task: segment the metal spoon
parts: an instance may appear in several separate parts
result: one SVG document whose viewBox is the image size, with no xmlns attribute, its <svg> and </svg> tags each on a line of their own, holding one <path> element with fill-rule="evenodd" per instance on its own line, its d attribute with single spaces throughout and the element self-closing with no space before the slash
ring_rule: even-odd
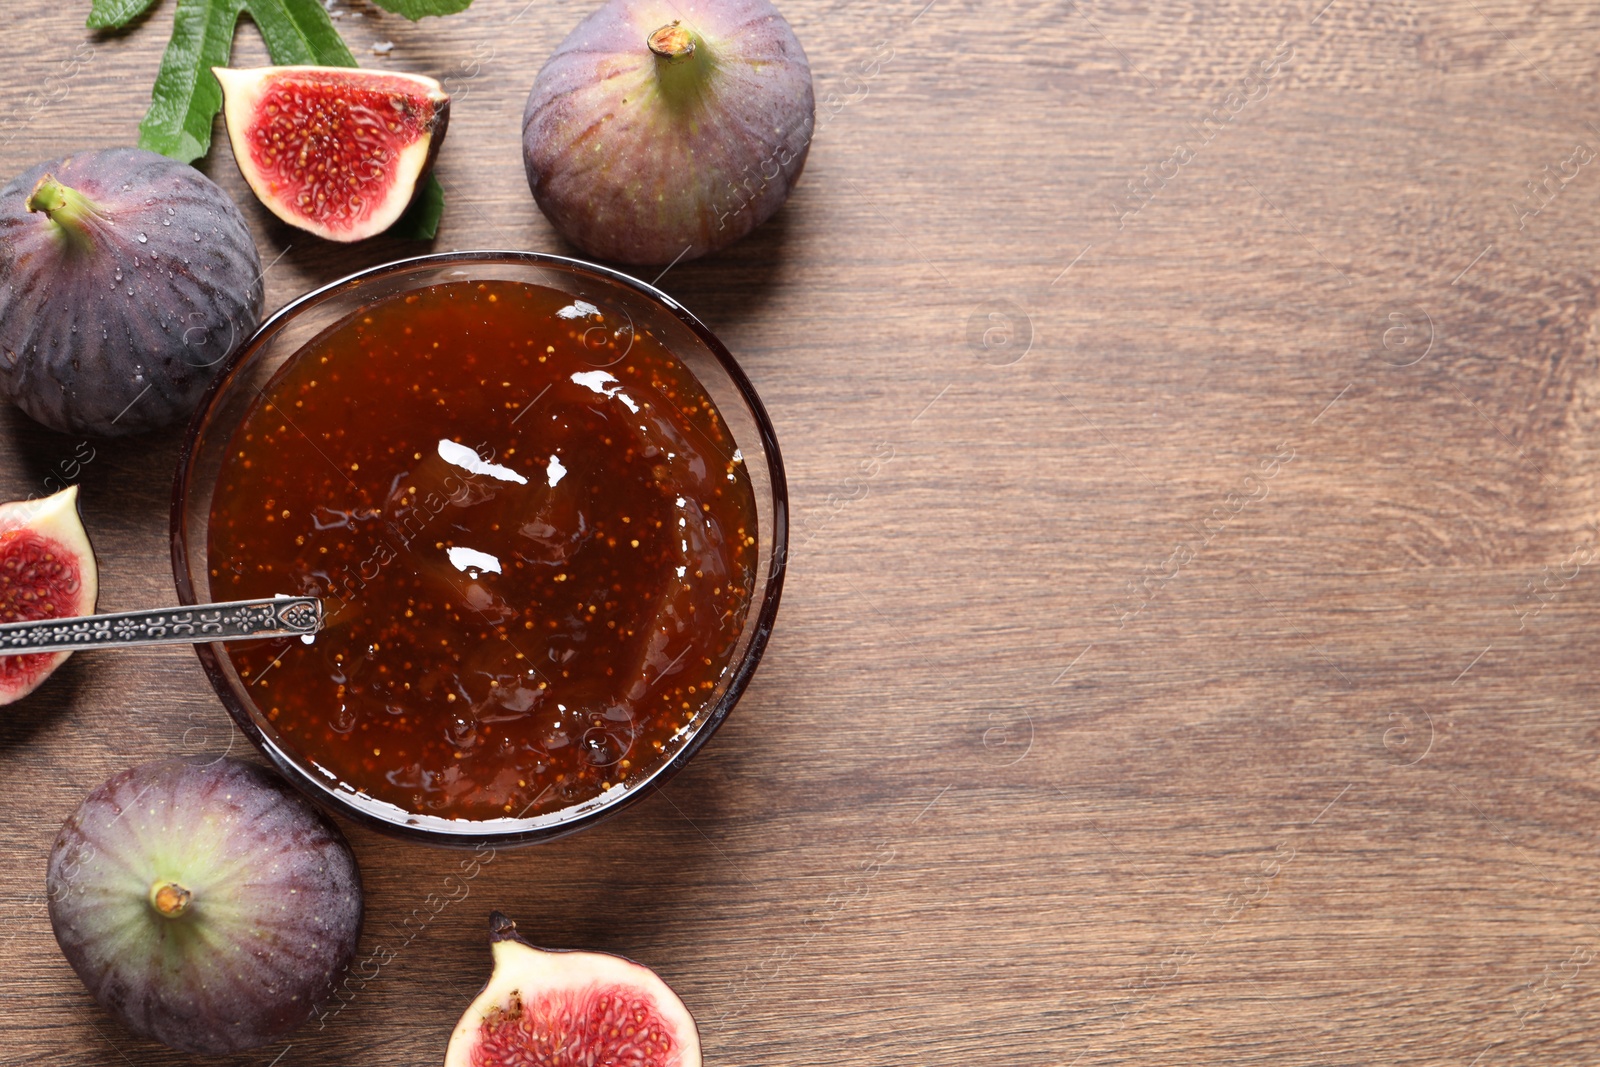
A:
<svg viewBox="0 0 1600 1067">
<path fill-rule="evenodd" d="M 317 597 L 280 595 L 270 598 L 0 624 L 0 656 L 83 650 L 94 648 L 196 643 L 312 635 L 324 625 L 323 603 Z"/>
</svg>

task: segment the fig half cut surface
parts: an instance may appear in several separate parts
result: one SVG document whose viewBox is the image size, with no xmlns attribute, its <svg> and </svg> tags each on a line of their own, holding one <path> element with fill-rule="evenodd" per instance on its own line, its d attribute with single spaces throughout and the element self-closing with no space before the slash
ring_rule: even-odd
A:
<svg viewBox="0 0 1600 1067">
<path fill-rule="evenodd" d="M 355 952 L 363 915 L 362 886 L 356 861 L 340 831 L 277 775 L 261 766 L 226 757 L 198 756 L 143 765 L 121 772 L 93 791 L 64 823 L 50 856 L 47 882 L 50 919 L 64 956 L 102 1007 L 131 1031 L 183 1051 L 220 1055 L 268 1044 L 300 1025 L 326 1000 Z"/>
<path fill-rule="evenodd" d="M 0 624 L 94 614 L 98 590 L 96 561 L 77 510 L 77 486 L 71 486 L 48 497 L 0 504 Z M 0 656 L 0 704 L 10 704 L 34 691 L 71 653 L 61 652 Z"/>
<path fill-rule="evenodd" d="M 596 1067 L 701 1067 L 701 1052 L 696 1023 L 679 997 L 650 968 L 618 956 L 596 952 L 542 950 L 531 945 L 517 933 L 513 922 L 497 911 L 490 916 L 490 938 L 495 968 L 490 980 L 465 1013 L 451 1038 L 444 1067 Z"/>
<path fill-rule="evenodd" d="M 448 123 L 449 97 L 435 79 L 407 73 L 309 66 L 279 66 L 245 69 L 213 68 L 224 92 L 224 117 L 237 165 L 261 203 L 284 222 L 335 242 L 354 242 L 379 234 L 395 223 L 414 200 L 435 159 Z"/>
</svg>

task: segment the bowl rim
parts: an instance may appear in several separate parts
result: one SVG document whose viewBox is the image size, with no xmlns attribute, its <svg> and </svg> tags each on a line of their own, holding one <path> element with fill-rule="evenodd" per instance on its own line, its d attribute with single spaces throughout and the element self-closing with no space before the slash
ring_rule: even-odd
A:
<svg viewBox="0 0 1600 1067">
<path fill-rule="evenodd" d="M 521 829 L 459 832 L 387 820 L 357 804 L 301 768 L 262 731 L 231 691 L 218 647 L 204 642 L 193 646 L 208 680 L 230 717 L 256 748 L 294 787 L 322 807 L 389 836 L 442 847 L 508 846 L 545 842 L 585 829 L 624 810 L 660 789 L 709 741 L 742 697 L 761 660 L 774 625 L 787 566 L 789 532 L 787 481 L 774 425 L 753 384 L 728 348 L 702 321 L 667 293 L 622 271 L 575 258 L 531 251 L 485 249 L 426 254 L 383 263 L 348 275 L 298 296 L 273 313 L 219 365 L 190 419 L 179 450 L 172 489 L 169 535 L 176 592 L 182 605 L 199 603 L 189 570 L 190 554 L 183 526 L 199 441 L 214 404 L 237 369 L 302 310 L 364 283 L 422 268 L 479 263 L 543 266 L 591 274 L 636 291 L 668 312 L 699 338 L 727 374 L 751 413 L 767 462 L 773 506 L 772 557 L 751 639 L 716 707 L 667 762 L 631 790 L 562 822 Z"/>
</svg>

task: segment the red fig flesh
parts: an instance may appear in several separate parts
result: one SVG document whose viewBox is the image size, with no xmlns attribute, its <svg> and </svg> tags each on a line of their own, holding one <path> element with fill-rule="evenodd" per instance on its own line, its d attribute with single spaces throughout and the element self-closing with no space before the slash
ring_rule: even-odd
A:
<svg viewBox="0 0 1600 1067">
<path fill-rule="evenodd" d="M 593 1067 L 701 1067 L 700 1043 L 693 1018 L 677 995 L 649 968 L 621 957 L 603 953 L 538 950 L 517 934 L 512 921 L 496 911 L 491 917 L 491 944 L 495 965 L 491 979 L 463 1016 L 449 1043 L 445 1067 Z"/>
<path fill-rule="evenodd" d="M 92 551 L 77 511 L 77 489 L 75 485 L 44 499 L 0 504 L 0 624 L 93 614 L 97 597 L 97 569 Z M 12 703 L 32 692 L 71 654 L 63 652 L 0 656 L 0 704 Z"/>
<path fill-rule="evenodd" d="M 814 99 L 809 63 L 790 27 L 768 0 L 611 0 L 577 26 L 540 70 L 526 105 L 523 129 L 524 160 L 530 186 L 539 206 L 562 234 L 592 256 L 625 263 L 660 265 L 693 258 L 735 242 L 779 210 L 803 168 L 813 129 Z"/>
<path fill-rule="evenodd" d="M 347 68 L 283 66 L 248 69 L 213 68 L 224 92 L 224 116 L 237 165 L 262 204 L 287 223 L 332 241 L 355 242 L 380 233 L 397 221 L 415 197 L 436 156 L 447 126 L 449 98 L 437 81 L 418 75 Z"/>
</svg>

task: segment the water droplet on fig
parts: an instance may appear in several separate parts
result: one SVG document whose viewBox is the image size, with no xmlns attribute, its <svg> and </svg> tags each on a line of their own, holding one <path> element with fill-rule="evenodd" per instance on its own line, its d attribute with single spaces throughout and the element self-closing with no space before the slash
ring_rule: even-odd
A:
<svg viewBox="0 0 1600 1067">
<path fill-rule="evenodd" d="M 146 234 L 142 232 L 137 235 L 137 239 L 139 243 L 143 244 L 148 242 L 148 238 Z"/>
</svg>

